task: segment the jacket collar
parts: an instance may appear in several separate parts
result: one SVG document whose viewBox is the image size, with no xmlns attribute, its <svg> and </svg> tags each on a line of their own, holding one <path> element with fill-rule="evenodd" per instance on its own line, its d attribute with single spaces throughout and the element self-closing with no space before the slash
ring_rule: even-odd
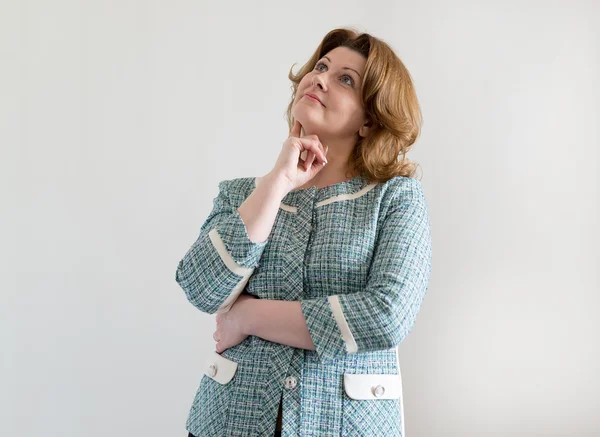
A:
<svg viewBox="0 0 600 437">
<path fill-rule="evenodd" d="M 289 207 L 296 207 L 303 204 L 310 203 L 315 203 L 317 207 L 325 205 L 333 202 L 353 200 L 362 196 L 375 187 L 378 183 L 369 183 L 369 180 L 360 175 L 351 179 L 321 188 L 318 188 L 314 186 L 306 188 L 294 190 L 286 194 L 282 201 L 282 208 Z M 254 184 L 255 188 L 260 182 L 262 177 L 255 177 Z"/>
</svg>

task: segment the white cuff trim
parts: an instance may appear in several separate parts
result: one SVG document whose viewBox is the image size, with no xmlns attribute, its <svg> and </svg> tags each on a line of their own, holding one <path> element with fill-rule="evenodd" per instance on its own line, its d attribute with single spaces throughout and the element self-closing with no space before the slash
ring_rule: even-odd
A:
<svg viewBox="0 0 600 437">
<path fill-rule="evenodd" d="M 341 331 L 342 337 L 345 343 L 347 352 L 350 353 L 356 353 L 358 350 L 357 345 L 346 320 L 344 315 L 337 295 L 332 295 L 327 297 L 339 329 Z"/>
<path fill-rule="evenodd" d="M 236 263 L 235 261 L 227 250 L 225 245 L 221 238 L 216 229 L 212 229 L 208 234 L 211 241 L 227 268 L 233 273 L 240 276 L 250 276 L 255 269 L 244 267 Z"/>
</svg>

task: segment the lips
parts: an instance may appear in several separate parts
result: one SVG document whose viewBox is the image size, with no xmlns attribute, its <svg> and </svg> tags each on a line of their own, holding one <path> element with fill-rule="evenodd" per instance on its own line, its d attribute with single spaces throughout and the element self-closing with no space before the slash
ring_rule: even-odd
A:
<svg viewBox="0 0 600 437">
<path fill-rule="evenodd" d="M 307 94 L 306 92 L 304 96 L 307 97 L 317 100 L 323 106 L 325 106 L 318 96 L 317 96 L 313 93 L 308 92 Z"/>
</svg>

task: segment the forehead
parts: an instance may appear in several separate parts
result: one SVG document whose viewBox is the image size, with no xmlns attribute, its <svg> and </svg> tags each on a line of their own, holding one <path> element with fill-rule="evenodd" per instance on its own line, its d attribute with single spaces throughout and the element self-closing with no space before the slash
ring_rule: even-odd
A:
<svg viewBox="0 0 600 437">
<path fill-rule="evenodd" d="M 354 50 L 346 47 L 337 47 L 331 50 L 323 56 L 323 59 L 326 55 L 330 59 L 333 64 L 338 64 L 343 67 L 350 67 L 362 72 L 366 63 L 366 60 L 361 54 Z"/>
</svg>

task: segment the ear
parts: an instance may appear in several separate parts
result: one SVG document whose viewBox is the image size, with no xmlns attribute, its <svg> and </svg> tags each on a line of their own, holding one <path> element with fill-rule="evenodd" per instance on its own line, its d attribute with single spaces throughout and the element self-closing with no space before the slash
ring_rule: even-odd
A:
<svg viewBox="0 0 600 437">
<path fill-rule="evenodd" d="M 358 134 L 363 138 L 367 136 L 370 130 L 372 125 L 372 121 L 370 120 L 366 120 L 364 124 L 360 127 Z"/>
</svg>

